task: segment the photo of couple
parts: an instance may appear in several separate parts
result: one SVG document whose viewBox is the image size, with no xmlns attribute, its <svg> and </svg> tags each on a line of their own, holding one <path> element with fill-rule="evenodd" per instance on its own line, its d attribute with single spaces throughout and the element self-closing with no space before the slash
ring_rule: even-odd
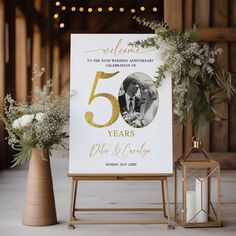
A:
<svg viewBox="0 0 236 236">
<path fill-rule="evenodd" d="M 124 80 L 120 89 L 119 97 L 119 101 L 121 114 L 123 118 L 127 123 L 133 127 L 138 128 L 144 127 L 151 123 L 155 116 L 157 112 L 158 108 L 158 93 L 154 83 L 151 78 L 147 75 L 141 72 L 137 72 L 130 75 Z"/>
</svg>

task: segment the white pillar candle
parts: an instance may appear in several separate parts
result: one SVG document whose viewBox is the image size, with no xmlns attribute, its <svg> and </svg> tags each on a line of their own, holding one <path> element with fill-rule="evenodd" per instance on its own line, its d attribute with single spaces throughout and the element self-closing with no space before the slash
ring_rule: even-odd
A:
<svg viewBox="0 0 236 236">
<path fill-rule="evenodd" d="M 191 223 L 195 222 L 195 218 L 194 216 L 196 213 L 196 203 L 195 205 L 196 199 L 196 192 L 194 191 L 187 191 L 186 202 L 186 223 Z"/>
<path fill-rule="evenodd" d="M 196 177 L 196 213 L 198 213 L 196 216 L 196 222 L 208 222 L 208 213 L 207 215 L 208 209 L 208 187 L 207 178 L 201 178 L 197 179 Z"/>
</svg>

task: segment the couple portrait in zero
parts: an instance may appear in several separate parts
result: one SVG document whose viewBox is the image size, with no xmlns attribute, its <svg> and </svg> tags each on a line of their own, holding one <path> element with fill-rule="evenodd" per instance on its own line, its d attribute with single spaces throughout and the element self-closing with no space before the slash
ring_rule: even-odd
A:
<svg viewBox="0 0 236 236">
<path fill-rule="evenodd" d="M 136 128 L 140 128 L 145 126 L 152 122 L 157 112 L 158 106 L 158 93 L 154 83 L 149 76 L 145 74 L 140 72 L 136 72 L 128 76 L 124 81 L 122 85 L 120 90 L 119 101 L 121 114 L 124 120 L 131 126 Z"/>
</svg>

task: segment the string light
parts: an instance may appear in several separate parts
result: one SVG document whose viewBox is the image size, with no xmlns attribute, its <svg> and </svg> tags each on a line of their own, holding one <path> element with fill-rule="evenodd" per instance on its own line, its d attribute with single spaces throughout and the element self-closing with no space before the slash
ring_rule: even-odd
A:
<svg viewBox="0 0 236 236">
<path fill-rule="evenodd" d="M 60 25 L 60 28 L 64 28 L 65 24 L 64 23 L 60 23 L 59 27 Z"/>
<path fill-rule="evenodd" d="M 157 10 L 157 7 L 153 7 L 152 11 L 153 10 L 155 12 L 157 12 L 158 8 Z"/>
<path fill-rule="evenodd" d="M 141 6 L 140 9 L 141 11 L 145 11 L 145 7 L 143 6 Z"/>
<path fill-rule="evenodd" d="M 135 13 L 135 9 L 133 7 L 131 10 L 131 13 Z"/>
<path fill-rule="evenodd" d="M 56 4 L 54 5 L 59 6 L 60 4 L 60 2 L 58 1 L 54 3 Z"/>
<path fill-rule="evenodd" d="M 76 11 L 76 7 L 74 5 L 72 8 L 71 6 L 71 11 Z"/>
<path fill-rule="evenodd" d="M 62 11 L 66 11 L 67 8 L 66 5 L 62 5 L 61 1 L 55 1 L 55 5 L 58 6 L 60 6 Z M 120 9 L 118 10 L 122 13 L 126 11 L 125 7 L 120 7 L 116 10 Z M 90 7 L 86 10 L 90 13 L 91 13 L 96 9 L 91 7 Z M 113 12 L 114 10 L 115 9 L 111 6 L 110 6 L 106 9 L 110 12 Z M 72 5 L 72 7 L 70 8 L 72 12 L 75 12 L 77 9 L 77 7 Z M 141 12 L 147 11 L 146 10 L 145 6 L 142 6 L 139 8 Z M 53 16 L 54 19 L 58 19 L 59 17 L 59 13 L 55 13 Z M 84 12 L 85 10 L 85 8 L 83 7 L 79 7 L 78 10 L 80 12 Z M 131 8 L 130 11 L 133 14 L 139 9 Z M 97 10 L 97 12 L 102 12 L 104 9 L 102 7 L 98 7 Z M 152 7 L 152 11 L 155 12 L 159 11 L 158 10 L 158 8 L 156 7 Z M 64 28 L 64 23 L 61 23 L 60 26 L 60 28 Z"/>
<path fill-rule="evenodd" d="M 59 16 L 58 12 L 57 14 L 56 12 L 53 17 L 55 18 L 53 19 L 57 19 Z"/>
</svg>

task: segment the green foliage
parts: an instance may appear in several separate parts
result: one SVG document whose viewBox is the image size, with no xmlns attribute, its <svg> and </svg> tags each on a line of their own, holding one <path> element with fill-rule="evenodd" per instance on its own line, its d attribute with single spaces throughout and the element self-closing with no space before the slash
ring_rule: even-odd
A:
<svg viewBox="0 0 236 236">
<path fill-rule="evenodd" d="M 217 65 L 218 56 L 222 53 L 222 49 L 211 48 L 206 44 L 199 44 L 196 40 L 196 31 L 188 32 L 183 33 L 169 27 L 166 23 L 153 21 L 147 21 L 138 17 L 133 17 L 137 22 L 152 29 L 155 33 L 155 35 L 144 40 L 136 41 L 129 44 L 133 46 L 146 48 L 153 47 L 160 51 L 164 64 L 157 68 L 157 73 L 155 82 L 157 87 L 161 86 L 163 80 L 166 72 L 170 72 L 172 75 L 173 93 L 173 111 L 176 122 L 181 125 L 186 123 L 188 119 L 191 119 L 194 127 L 195 135 L 200 135 L 202 129 L 206 121 L 212 122 L 214 121 L 218 122 L 225 119 L 215 110 L 214 105 L 222 102 L 226 102 L 230 100 L 232 96 L 236 94 L 236 90 L 233 81 L 235 81 L 236 75 L 225 71 Z"/>
<path fill-rule="evenodd" d="M 19 152 L 14 155 L 13 163 L 15 163 L 11 166 L 14 167 L 15 167 L 15 166 L 24 164 L 26 161 L 30 159 L 32 151 L 33 146 L 29 143 L 25 142 L 21 142 L 23 143 L 16 144 L 14 147 L 15 150 Z"/>
</svg>

